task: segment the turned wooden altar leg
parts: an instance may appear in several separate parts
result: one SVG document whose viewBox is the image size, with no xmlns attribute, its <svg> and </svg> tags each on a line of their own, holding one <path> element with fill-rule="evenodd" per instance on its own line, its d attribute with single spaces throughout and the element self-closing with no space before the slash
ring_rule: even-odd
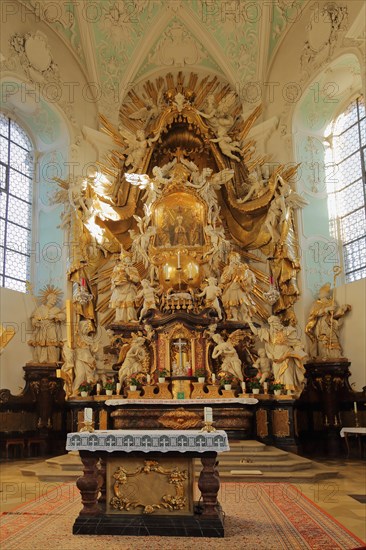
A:
<svg viewBox="0 0 366 550">
<path fill-rule="evenodd" d="M 198 484 L 199 490 L 201 491 L 204 510 L 202 516 L 209 516 L 218 515 L 217 507 L 218 503 L 217 497 L 220 485 L 219 475 L 216 466 L 216 460 L 217 454 L 212 452 L 212 455 L 207 456 L 207 455 L 201 457 L 201 461 L 203 466 L 199 477 Z"/>
<path fill-rule="evenodd" d="M 76 484 L 79 490 L 80 490 L 83 507 L 79 514 L 84 516 L 88 515 L 92 516 L 101 514 L 101 510 L 97 502 L 100 485 L 100 481 L 98 478 L 99 471 L 97 467 L 98 457 L 89 455 L 87 456 L 82 452 L 79 453 L 83 464 L 83 475 L 77 479 Z"/>
</svg>

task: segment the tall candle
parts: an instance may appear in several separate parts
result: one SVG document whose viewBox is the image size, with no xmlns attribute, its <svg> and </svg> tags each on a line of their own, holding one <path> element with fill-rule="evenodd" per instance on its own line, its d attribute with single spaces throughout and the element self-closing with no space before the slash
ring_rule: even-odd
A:
<svg viewBox="0 0 366 550">
<path fill-rule="evenodd" d="M 151 378 L 150 374 L 147 374 L 147 378 L 146 376 L 147 380 L 147 384 L 150 384 L 151 380 Z"/>
<path fill-rule="evenodd" d="M 101 389 L 101 384 L 99 383 L 97 383 L 96 387 L 97 395 L 100 395 L 101 390 L 102 388 Z"/>
<path fill-rule="evenodd" d="M 177 256 L 177 268 L 180 269 L 181 267 L 181 255 L 180 251 L 178 251 Z"/>
<path fill-rule="evenodd" d="M 71 350 L 73 347 L 73 337 L 72 316 L 72 301 L 70 300 L 66 300 L 66 323 L 67 341 L 67 345 Z"/>
<path fill-rule="evenodd" d="M 193 271 L 192 264 L 191 261 L 188 265 L 188 278 L 191 279 L 193 278 Z"/>
<path fill-rule="evenodd" d="M 116 392 L 118 396 L 121 389 L 121 384 L 118 382 L 116 385 Z"/>
<path fill-rule="evenodd" d="M 268 389 L 268 384 L 269 383 L 265 382 L 263 384 L 263 389 L 266 390 Z"/>
<path fill-rule="evenodd" d="M 242 392 L 245 393 L 246 393 L 246 385 L 244 381 L 243 381 L 241 385 L 242 389 Z"/>
<path fill-rule="evenodd" d="M 56 376 L 57 378 L 61 378 L 61 369 L 57 369 L 56 372 Z"/>
<path fill-rule="evenodd" d="M 85 422 L 91 423 L 93 420 L 93 412 L 92 408 L 84 408 L 84 422 L 87 423 Z"/>
<path fill-rule="evenodd" d="M 213 385 L 216 381 L 216 376 L 213 372 L 211 378 Z"/>
<path fill-rule="evenodd" d="M 212 422 L 213 420 L 213 409 L 210 407 L 204 407 L 204 421 L 207 422 Z"/>
<path fill-rule="evenodd" d="M 358 414 L 357 413 L 358 411 L 357 406 L 357 402 L 354 402 L 354 413 Z"/>
<path fill-rule="evenodd" d="M 164 266 L 164 276 L 165 280 L 169 281 L 169 265 L 166 263 Z"/>
</svg>

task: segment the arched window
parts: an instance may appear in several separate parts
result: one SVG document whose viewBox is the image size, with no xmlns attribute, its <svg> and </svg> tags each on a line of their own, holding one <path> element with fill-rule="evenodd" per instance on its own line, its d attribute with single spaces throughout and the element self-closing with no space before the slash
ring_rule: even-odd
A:
<svg viewBox="0 0 366 550">
<path fill-rule="evenodd" d="M 0 286 L 23 292 L 26 292 L 26 281 L 30 279 L 30 258 L 32 211 L 32 189 L 33 147 L 31 142 L 24 130 L 15 122 L 0 112 L 0 252 Z"/>
<path fill-rule="evenodd" d="M 360 96 L 351 102 L 347 107 L 328 127 L 325 133 L 327 140 L 331 145 L 328 151 L 326 162 L 329 168 L 326 178 L 331 235 L 342 243 L 344 268 L 346 282 L 351 282 L 366 277 L 366 216 L 365 203 L 366 189 L 365 166 L 366 127 L 364 98 Z"/>
</svg>

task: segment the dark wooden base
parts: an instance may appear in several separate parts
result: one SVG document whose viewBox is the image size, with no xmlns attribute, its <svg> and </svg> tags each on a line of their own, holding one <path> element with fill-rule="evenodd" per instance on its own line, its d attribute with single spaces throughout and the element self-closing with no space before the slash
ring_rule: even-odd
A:
<svg viewBox="0 0 366 550">
<path fill-rule="evenodd" d="M 73 535 L 102 535 L 147 536 L 165 536 L 188 537 L 224 537 L 224 522 L 221 507 L 218 508 L 217 515 L 210 517 L 202 517 L 199 513 L 200 509 L 197 502 L 195 506 L 196 513 L 191 516 L 185 516 L 133 515 L 108 515 L 86 516 L 79 516 L 76 520 L 73 526 Z"/>
</svg>

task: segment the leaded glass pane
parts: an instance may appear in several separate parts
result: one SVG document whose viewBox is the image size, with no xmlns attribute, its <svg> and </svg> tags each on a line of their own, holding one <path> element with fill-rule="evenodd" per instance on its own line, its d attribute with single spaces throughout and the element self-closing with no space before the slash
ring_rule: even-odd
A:
<svg viewBox="0 0 366 550">
<path fill-rule="evenodd" d="M 359 114 L 360 120 L 364 118 L 365 116 L 365 101 L 363 96 L 359 97 L 358 100 Z"/>
<path fill-rule="evenodd" d="M 1 136 L 0 137 L 0 161 L 6 164 L 8 164 L 8 143 L 9 143 L 7 139 Z"/>
<path fill-rule="evenodd" d="M 360 152 L 356 153 L 338 165 L 338 170 L 336 173 L 336 187 L 338 190 L 342 189 L 349 184 L 362 177 L 361 164 L 361 159 Z"/>
<path fill-rule="evenodd" d="M 364 205 L 364 188 L 362 179 L 359 179 L 358 181 L 342 190 L 337 195 L 337 212 L 340 217 L 344 216 L 348 213 L 360 208 Z"/>
<path fill-rule="evenodd" d="M 4 286 L 7 288 L 18 291 L 23 293 L 27 293 L 26 282 L 16 280 L 6 277 Z"/>
<path fill-rule="evenodd" d="M 10 139 L 16 143 L 20 146 L 28 151 L 30 151 L 32 148 L 31 142 L 22 129 L 12 121 L 11 120 L 10 133 Z"/>
<path fill-rule="evenodd" d="M 3 136 L 8 137 L 9 131 L 9 120 L 7 117 L 0 113 L 0 134 Z"/>
<path fill-rule="evenodd" d="M 365 237 L 345 245 L 344 248 L 344 257 L 345 269 L 346 273 L 348 272 L 357 270 L 363 267 L 365 263 L 366 253 L 366 237 Z"/>
<path fill-rule="evenodd" d="M 3 275 L 4 259 L 4 250 L 3 246 L 0 246 L 0 275 Z"/>
<path fill-rule="evenodd" d="M 30 231 L 23 227 L 18 226 L 12 223 L 8 222 L 7 227 L 7 247 L 20 252 L 26 253 L 29 251 L 30 243 Z"/>
<path fill-rule="evenodd" d="M 7 276 L 24 280 L 27 280 L 28 274 L 28 266 L 29 260 L 27 256 L 8 250 L 6 252 L 5 275 Z"/>
<path fill-rule="evenodd" d="M 366 119 L 364 119 L 363 123 L 361 125 L 361 145 L 364 146 L 366 145 Z"/>
<path fill-rule="evenodd" d="M 26 201 L 31 202 L 31 192 L 32 188 L 30 179 L 22 174 L 19 173 L 12 169 L 10 169 L 9 178 L 9 192 L 14 195 Z"/>
<path fill-rule="evenodd" d="M 358 210 L 341 219 L 341 234 L 343 243 L 347 243 L 365 235 L 366 235 L 366 225 L 365 210 L 366 209 L 362 208 Z"/>
<path fill-rule="evenodd" d="M 352 102 L 346 110 L 340 115 L 336 121 L 334 128 L 334 134 L 338 135 L 351 126 L 357 121 L 358 117 L 357 105 L 356 102 Z"/>
<path fill-rule="evenodd" d="M 14 197 L 10 196 L 9 198 L 8 215 L 8 220 L 16 223 L 25 227 L 29 227 L 31 223 L 31 205 L 28 203 L 20 200 Z"/>
<path fill-rule="evenodd" d="M 340 135 L 341 136 L 334 137 L 334 143 L 335 153 L 334 158 L 336 163 L 338 163 L 359 149 L 359 133 L 358 126 L 357 124 L 352 127 Z"/>
<path fill-rule="evenodd" d="M 30 168 L 30 156 L 29 152 L 20 147 L 13 143 L 10 143 L 10 163 L 11 167 L 15 168 L 19 171 L 29 176 Z"/>
<path fill-rule="evenodd" d="M 7 194 L 0 192 L 0 217 L 4 218 L 5 220 L 6 214 L 6 208 L 7 198 Z"/>
<path fill-rule="evenodd" d="M 354 281 L 359 280 L 363 278 L 366 278 L 366 269 L 365 267 L 361 269 L 351 273 L 346 274 L 346 282 L 349 283 Z"/>
<path fill-rule="evenodd" d="M 6 172 L 7 174 L 6 166 L 2 164 L 0 164 L 0 187 L 1 189 L 5 189 L 6 187 Z"/>
</svg>

